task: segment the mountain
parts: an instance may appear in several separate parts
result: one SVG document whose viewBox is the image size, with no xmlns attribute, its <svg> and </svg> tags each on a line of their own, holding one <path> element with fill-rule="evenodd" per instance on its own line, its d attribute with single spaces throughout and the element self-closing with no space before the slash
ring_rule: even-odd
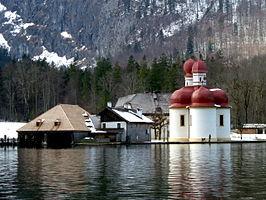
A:
<svg viewBox="0 0 266 200">
<path fill-rule="evenodd" d="M 163 54 L 185 54 L 189 47 L 188 43 L 191 43 L 190 48 L 196 53 L 206 54 L 222 50 L 225 56 L 241 58 L 266 53 L 266 25 L 265 21 L 266 7 L 266 0 L 146 0 L 29 0 L 0 0 L 0 42 L 1 46 L 7 49 L 12 56 L 19 58 L 25 53 L 33 59 L 46 57 L 48 62 L 54 61 L 56 65 L 66 64 L 67 65 L 77 59 L 78 64 L 85 66 L 93 65 L 98 58 L 107 57 L 124 62 L 132 53 L 137 59 L 145 55 L 150 58 L 157 57 Z"/>
</svg>

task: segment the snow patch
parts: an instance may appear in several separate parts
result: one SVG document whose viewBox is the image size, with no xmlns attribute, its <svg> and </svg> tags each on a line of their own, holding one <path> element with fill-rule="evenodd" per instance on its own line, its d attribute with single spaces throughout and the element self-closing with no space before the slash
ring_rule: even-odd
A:
<svg viewBox="0 0 266 200">
<path fill-rule="evenodd" d="M 0 12 L 2 12 L 8 9 L 4 6 L 4 5 L 0 3 Z"/>
<path fill-rule="evenodd" d="M 17 11 L 11 12 L 13 11 L 7 11 L 4 13 L 4 17 L 8 20 L 2 24 L 5 25 L 11 25 L 13 28 L 13 30 L 9 32 L 14 36 L 16 36 L 19 32 L 20 34 L 21 29 L 22 29 L 26 30 L 29 26 L 33 26 L 36 24 L 32 23 L 23 23 L 23 21 L 20 15 L 17 14 Z M 0 3 L 0 12 L 2 7 Z M 2 9 L 4 9 L 3 7 Z"/>
<path fill-rule="evenodd" d="M 20 128 L 26 124 L 27 123 L 11 122 L 0 122 L 0 138 L 4 138 L 5 134 L 7 136 L 5 137 L 12 139 L 12 138 L 16 138 L 17 140 L 18 135 L 16 131 Z"/>
<path fill-rule="evenodd" d="M 36 25 L 33 23 L 26 23 L 22 25 L 23 29 L 27 29 L 28 27 Z"/>
<path fill-rule="evenodd" d="M 141 118 L 135 115 L 137 114 L 135 112 L 134 114 L 130 112 L 122 111 L 114 109 L 112 110 L 124 119 L 130 122 L 139 123 L 153 123 L 153 121 L 146 117 L 147 116 L 142 115 L 142 118 Z"/>
<path fill-rule="evenodd" d="M 61 32 L 61 36 L 65 39 L 72 39 L 72 35 L 65 31 L 63 32 Z"/>
<path fill-rule="evenodd" d="M 172 22 L 170 25 L 163 29 L 162 30 L 163 34 L 165 37 L 169 37 L 173 36 L 176 32 L 180 31 L 180 26 L 178 22 L 176 21 L 177 22 Z"/>
<path fill-rule="evenodd" d="M 66 58 L 66 56 L 60 57 L 57 53 L 53 52 L 49 52 L 44 46 L 42 46 L 43 50 L 42 54 L 38 56 L 33 57 L 33 60 L 45 59 L 49 64 L 56 64 L 54 65 L 58 67 L 63 66 L 68 66 L 74 62 L 74 57 L 73 57 L 69 59 Z"/>
<path fill-rule="evenodd" d="M 10 51 L 10 47 L 8 43 L 2 34 L 0 32 L 0 46 L 8 50 L 8 53 Z"/>
<path fill-rule="evenodd" d="M 16 10 L 15 12 L 7 11 L 4 13 L 4 17 L 9 20 L 3 24 L 14 24 L 12 23 L 16 20 L 21 20 L 20 16 L 16 14 Z"/>
<path fill-rule="evenodd" d="M 14 36 L 16 36 L 21 30 L 23 25 L 22 20 L 20 16 L 16 14 L 16 10 L 15 12 L 7 11 L 4 13 L 4 17 L 9 21 L 2 23 L 5 25 L 11 25 L 13 26 L 13 30 L 9 32 Z"/>
<path fill-rule="evenodd" d="M 219 88 L 215 88 L 211 89 L 208 90 L 212 91 L 221 91 L 221 89 Z"/>
<path fill-rule="evenodd" d="M 32 35 L 27 35 L 26 37 L 28 42 L 31 38 L 32 36 Z"/>
</svg>

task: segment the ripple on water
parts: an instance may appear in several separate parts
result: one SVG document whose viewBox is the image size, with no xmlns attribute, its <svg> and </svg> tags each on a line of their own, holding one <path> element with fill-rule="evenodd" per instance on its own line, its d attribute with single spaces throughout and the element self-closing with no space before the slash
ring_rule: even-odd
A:
<svg viewBox="0 0 266 200">
<path fill-rule="evenodd" d="M 144 145 L 122 146 L 101 146 L 67 149 L 0 149 L 0 199 L 45 199 L 133 199 L 215 199 L 219 198 L 234 199 L 263 199 L 266 194 L 264 187 L 266 180 L 266 143 L 258 144 L 234 144 L 190 145 Z"/>
</svg>

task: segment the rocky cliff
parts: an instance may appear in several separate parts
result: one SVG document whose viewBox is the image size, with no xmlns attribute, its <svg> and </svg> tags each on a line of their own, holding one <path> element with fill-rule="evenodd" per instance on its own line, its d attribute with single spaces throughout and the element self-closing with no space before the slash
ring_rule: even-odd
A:
<svg viewBox="0 0 266 200">
<path fill-rule="evenodd" d="M 163 54 L 185 53 L 187 49 L 187 42 L 189 35 L 192 40 L 194 52 L 205 54 L 222 49 L 226 56 L 246 57 L 266 53 L 266 25 L 265 21 L 266 5 L 266 0 L 145 0 L 27 0 L 0 0 L 0 41 L 1 46 L 7 48 L 12 56 L 21 57 L 24 53 L 35 59 L 47 57 L 47 61 L 54 61 L 57 65 L 68 64 L 77 59 L 81 66 L 93 64 L 99 57 L 110 57 L 116 60 L 126 60 L 130 54 L 134 54 L 137 58 L 146 55 L 151 58 Z"/>
</svg>

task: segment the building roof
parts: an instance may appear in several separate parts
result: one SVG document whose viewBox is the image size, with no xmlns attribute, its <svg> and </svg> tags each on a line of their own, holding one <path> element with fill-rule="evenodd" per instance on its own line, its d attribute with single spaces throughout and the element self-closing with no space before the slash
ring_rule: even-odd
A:
<svg viewBox="0 0 266 200">
<path fill-rule="evenodd" d="M 120 121 L 125 121 L 131 123 L 149 123 L 149 124 L 153 123 L 153 121 L 147 117 L 141 114 L 143 113 L 139 110 L 139 111 L 133 109 L 121 108 L 116 108 L 106 107 L 103 111 L 98 114 L 102 117 L 101 121 L 103 122 Z"/>
<path fill-rule="evenodd" d="M 247 128 L 246 129 L 250 128 L 254 129 L 259 128 L 266 128 L 266 124 L 243 124 L 243 128 Z"/>
<path fill-rule="evenodd" d="M 137 116 L 139 115 L 131 110 L 123 110 L 113 109 L 115 108 L 111 109 L 118 115 L 125 120 L 131 123 L 152 123 L 154 122 L 145 116 L 143 115 Z"/>
<path fill-rule="evenodd" d="M 170 109 L 178 108 L 195 107 L 209 107 L 226 108 L 230 108 L 230 107 L 228 103 L 228 97 L 226 93 L 222 90 L 219 88 L 215 88 L 204 86 L 195 85 L 193 86 L 186 86 L 173 92 L 170 99 L 171 102 Z M 206 63 L 205 63 L 200 59 L 196 62 L 191 59 L 188 59 L 184 64 L 183 68 L 186 74 L 186 77 L 190 72 L 191 69 L 193 73 L 206 73 L 208 72 Z M 192 64 L 192 68 L 191 67 Z"/>
<path fill-rule="evenodd" d="M 37 117 L 16 131 L 18 132 L 39 131 L 90 131 L 88 127 L 86 126 L 85 121 L 89 116 L 89 113 L 85 110 L 77 105 L 61 104 L 59 104 L 46 112 Z M 58 122 L 59 125 L 55 125 L 55 122 Z"/>
<path fill-rule="evenodd" d="M 200 59 L 197 59 L 199 60 L 195 62 L 192 67 L 192 73 L 207 73 L 208 71 L 206 63 L 204 62 Z"/>
<path fill-rule="evenodd" d="M 170 108 L 184 108 L 188 106 L 191 107 L 212 107 L 229 108 L 227 95 L 224 91 L 219 88 L 212 88 L 203 86 L 199 87 L 195 86 L 186 86 L 176 91 L 172 94 L 171 99 L 171 104 Z"/>
<path fill-rule="evenodd" d="M 160 108 L 161 109 L 163 114 L 168 114 L 169 112 L 168 108 L 170 104 L 169 100 L 170 100 L 171 93 L 136 93 L 138 94 L 133 94 L 122 97 L 119 98 L 115 106 L 115 108 L 123 107 L 127 107 L 129 105 L 134 109 L 141 108 L 144 115 L 145 114 L 152 114 L 156 112 L 156 108 Z"/>
<path fill-rule="evenodd" d="M 194 60 L 190 58 L 190 59 L 187 60 L 183 65 L 183 70 L 185 71 L 186 75 L 184 76 L 188 77 L 192 77 L 192 67 L 195 62 L 195 60 Z"/>
</svg>

